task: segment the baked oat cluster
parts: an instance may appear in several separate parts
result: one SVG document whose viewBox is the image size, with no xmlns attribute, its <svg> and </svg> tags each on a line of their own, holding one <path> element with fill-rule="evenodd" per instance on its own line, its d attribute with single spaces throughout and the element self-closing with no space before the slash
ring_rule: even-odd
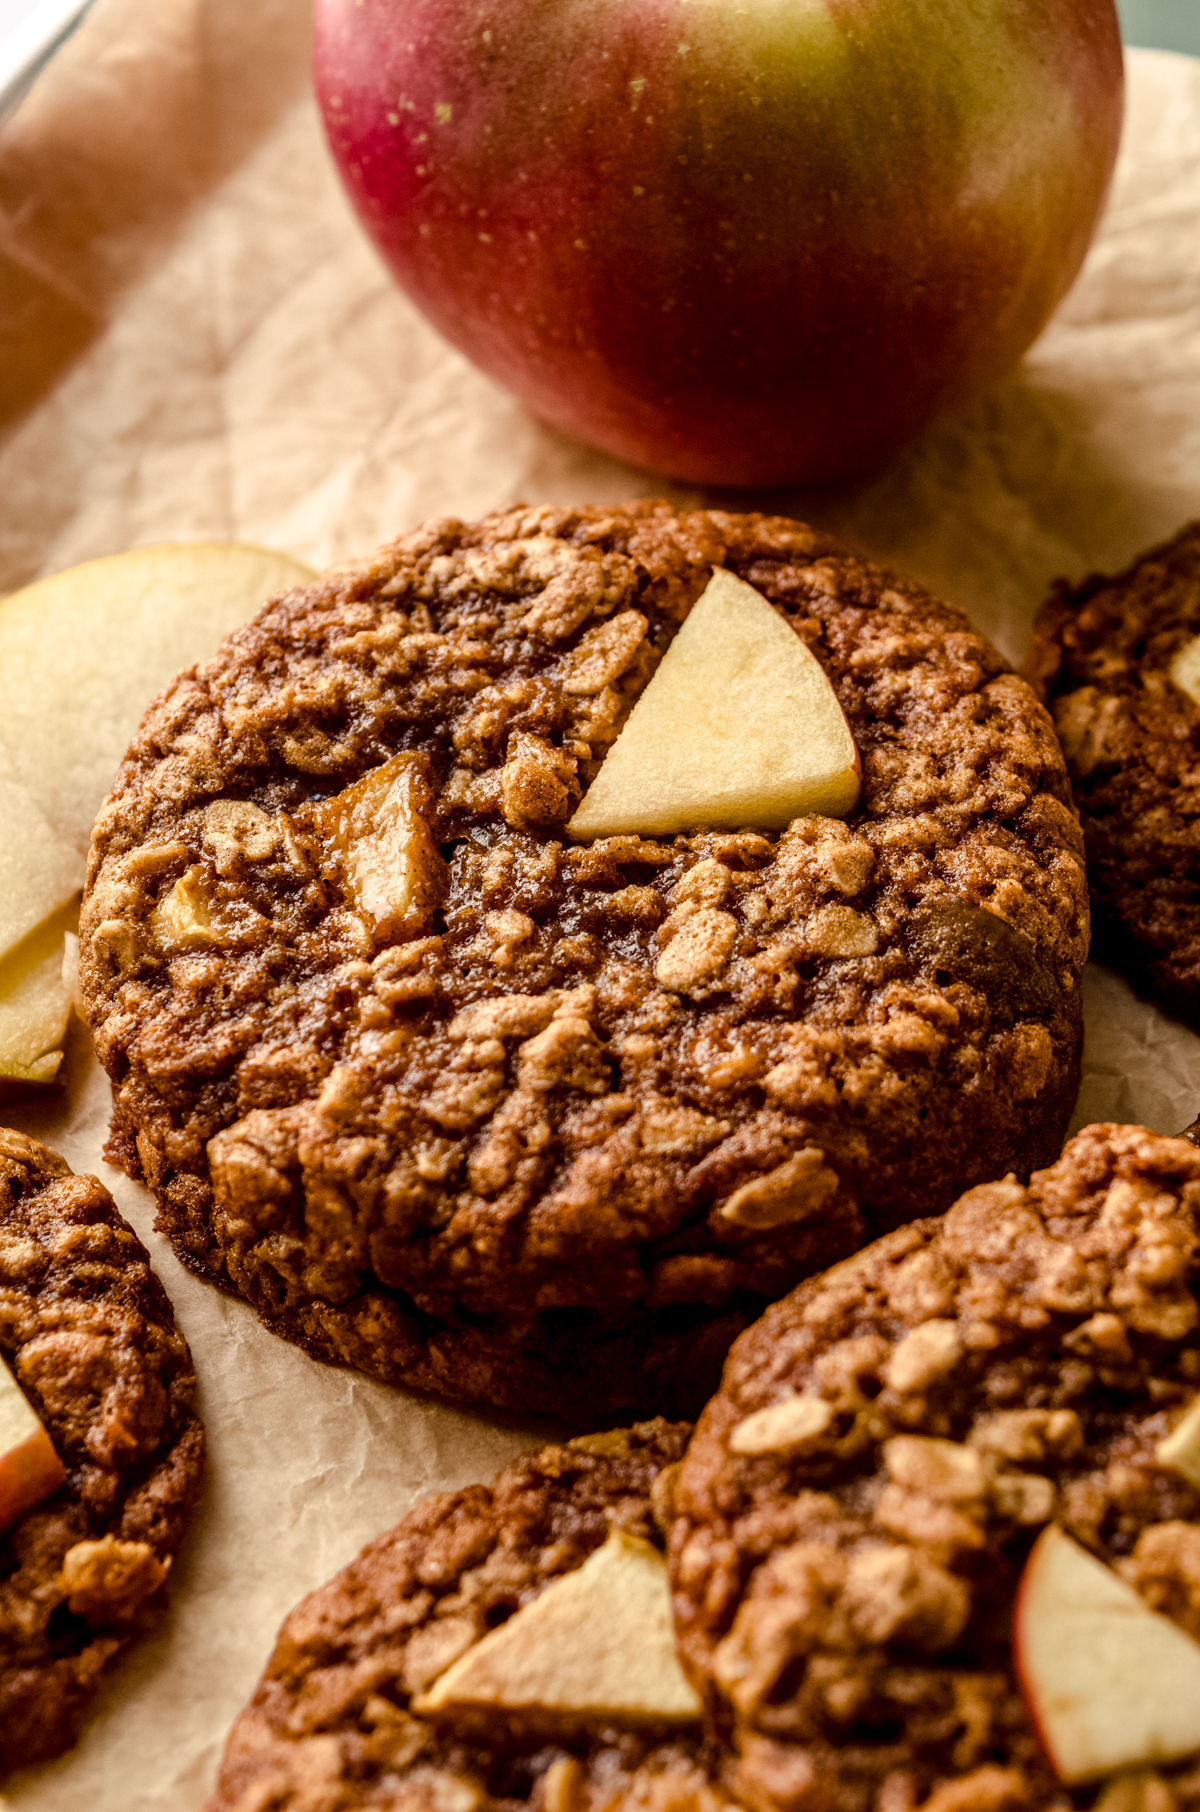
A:
<svg viewBox="0 0 1200 1812">
<path fill-rule="evenodd" d="M 1115 576 L 1094 575 L 1075 588 L 1061 582 L 1039 615 L 1027 670 L 1053 712 L 1084 828 L 1096 934 L 1096 953 L 1124 971 L 1170 1012 L 1200 1025 L 1200 697 L 1195 690 L 1200 664 L 1186 653 L 1200 633 L 1200 524 L 1192 524 Z"/>
<path fill-rule="evenodd" d="M 677 1487 L 671 1553 L 681 1652 L 731 1760 L 724 1787 L 756 1812 L 1005 1812 L 1072 1802 L 1050 1771 L 1014 1679 L 1011 1634 L 1016 1586 L 1035 1536 L 1052 1521 L 1131 1584 L 1149 1605 L 1200 1637 L 1200 1491 L 1156 1452 L 1200 1390 L 1200 1329 L 1196 1298 L 1200 1151 L 1137 1127 L 1088 1127 L 1026 1187 L 1010 1179 L 970 1190 L 944 1217 L 901 1228 L 777 1304 L 734 1345 L 720 1392 L 703 1415 Z M 1152 1782 L 1144 1808 L 1200 1804 L 1200 1770 L 1194 1757 Z"/>
<path fill-rule="evenodd" d="M 502 1472 L 493 1484 L 427 1500 L 288 1616 L 252 1701 L 233 1727 L 210 1812 L 350 1812 L 351 1808 L 407 1807 L 424 1812 L 482 1812 L 531 1806 L 543 1812 L 602 1812 L 628 1805 L 650 1812 L 721 1812 L 727 1802 L 712 1782 L 714 1763 L 697 1718 L 672 1726 L 593 1715 L 571 1724 L 493 1706 L 473 1721 L 415 1709 L 432 1684 L 485 1638 L 578 1568 L 615 1535 L 660 1554 L 671 1509 L 671 1491 L 689 1429 L 657 1421 L 534 1453 Z M 603 1643 L 603 1630 L 578 1630 L 583 1645 Z"/>
<path fill-rule="evenodd" d="M 61 1488 L 0 1535 L 0 1773 L 69 1748 L 108 1663 L 166 1610 L 166 1579 L 202 1486 L 205 1438 L 195 1408 L 196 1383 L 190 1357 L 144 1249 L 95 1178 L 73 1175 L 58 1154 L 21 1134 L 0 1127 L 0 1353 L 41 1419 L 67 1474 Z"/>
<path fill-rule="evenodd" d="M 644 504 L 616 510 L 518 509 L 473 526 L 433 522 L 354 571 L 278 601 L 151 707 L 97 823 L 81 929 L 83 989 L 98 1051 L 115 1087 L 111 1153 L 156 1192 L 161 1223 L 192 1268 L 247 1297 L 270 1326 L 315 1353 L 412 1386 L 587 1421 L 699 1406 L 732 1336 L 765 1302 L 887 1227 L 945 1208 L 963 1187 L 1055 1156 L 1076 1088 L 1087 907 L 1079 834 L 1059 749 L 1043 708 L 959 613 L 793 522 Z M 692 604 L 720 565 L 755 587 L 806 642 L 833 684 L 863 761 L 863 798 L 850 819 L 798 818 L 786 829 L 571 841 L 566 825 Z"/>
</svg>

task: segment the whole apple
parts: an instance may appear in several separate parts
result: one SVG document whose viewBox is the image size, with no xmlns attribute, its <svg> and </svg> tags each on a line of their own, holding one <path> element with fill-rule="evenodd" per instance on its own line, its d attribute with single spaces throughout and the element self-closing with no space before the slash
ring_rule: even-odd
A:
<svg viewBox="0 0 1200 1812">
<path fill-rule="evenodd" d="M 760 485 L 841 477 L 876 467 L 935 414 L 1000 375 L 1031 342 L 1076 275 L 1103 206 L 1120 135 L 1123 61 L 1113 0 L 316 0 L 315 74 L 331 147 L 362 220 L 400 283 L 444 335 L 549 423 L 621 457 L 696 482 Z"/>
</svg>

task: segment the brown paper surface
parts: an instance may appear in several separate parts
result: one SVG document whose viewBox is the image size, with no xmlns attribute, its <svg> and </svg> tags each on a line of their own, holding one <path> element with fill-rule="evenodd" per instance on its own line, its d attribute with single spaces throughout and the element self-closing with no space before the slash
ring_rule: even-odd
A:
<svg viewBox="0 0 1200 1812">
<path fill-rule="evenodd" d="M 703 497 L 582 449 L 541 426 L 443 344 L 390 285 L 343 203 L 307 89 L 308 23 L 304 0 L 103 0 L 0 136 L 0 593 L 84 558 L 170 538 L 237 538 L 283 548 L 319 566 L 359 554 L 432 514 L 472 516 L 513 501 L 602 502 L 655 492 L 688 503 Z M 1049 580 L 1123 563 L 1200 508 L 1200 61 L 1142 50 L 1131 53 L 1129 123 L 1111 206 L 1080 282 L 1019 370 L 970 408 L 934 428 L 878 479 L 857 486 L 747 500 L 810 518 L 960 603 L 1015 658 Z M 195 1282 L 153 1232 L 150 1198 L 101 1162 L 107 1087 L 76 1026 L 63 1091 L 3 1117 L 57 1145 L 76 1168 L 99 1171 L 151 1248 L 197 1360 L 211 1444 L 211 1484 L 175 1579 L 170 1622 L 114 1675 L 75 1752 L 8 1783 L 13 1812 L 195 1812 L 210 1790 L 226 1728 L 252 1689 L 283 1613 L 425 1492 L 487 1476 L 536 1434 L 454 1411 L 318 1365 L 261 1330 L 250 1310 Z M 1200 1108 L 1200 1042 L 1095 966 L 1088 972 L 1085 1075 L 1076 1122 L 1113 1117 L 1176 1132 Z"/>
</svg>

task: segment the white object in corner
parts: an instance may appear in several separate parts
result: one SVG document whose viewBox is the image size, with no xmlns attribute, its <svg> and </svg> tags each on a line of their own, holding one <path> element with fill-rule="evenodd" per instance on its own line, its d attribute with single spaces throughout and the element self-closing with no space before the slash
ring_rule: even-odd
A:
<svg viewBox="0 0 1200 1812">
<path fill-rule="evenodd" d="M 16 107 L 49 59 L 76 27 L 91 4 L 91 0 L 0 0 L 0 119 Z"/>
</svg>

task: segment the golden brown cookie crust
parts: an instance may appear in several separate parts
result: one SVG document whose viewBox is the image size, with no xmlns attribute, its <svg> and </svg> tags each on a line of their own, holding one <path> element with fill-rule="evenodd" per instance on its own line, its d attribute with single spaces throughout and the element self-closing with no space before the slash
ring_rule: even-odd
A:
<svg viewBox="0 0 1200 1812">
<path fill-rule="evenodd" d="M 1136 1126 L 1091 1125 L 1070 1142 L 1059 1161 L 1023 1187 L 1012 1179 L 970 1190 L 944 1217 L 901 1228 L 776 1305 L 734 1345 L 720 1392 L 703 1415 L 680 1477 L 670 1551 L 681 1655 L 735 1757 L 727 1784 L 752 1807 L 814 1806 L 825 1812 L 885 1812 L 888 1806 L 1023 1808 L 1072 1803 L 1050 1774 L 1014 1680 L 1009 1640 L 1016 1583 L 1035 1536 L 1051 1519 L 1124 1574 L 1152 1605 L 1200 1635 L 1200 1491 L 1156 1458 L 1155 1448 L 1200 1391 L 1200 1332 L 1197 1302 L 1200 1150 Z M 1176 1769 L 1174 1786 L 1188 1804 L 1200 1796 L 1200 1775 Z"/>
<path fill-rule="evenodd" d="M 673 1478 L 690 1429 L 657 1421 L 533 1453 L 504 1470 L 492 1484 L 426 1500 L 289 1615 L 252 1701 L 231 1730 L 210 1812 L 298 1811 L 318 1803 L 327 1812 L 398 1805 L 463 1812 L 512 1812 L 523 1805 L 545 1812 L 594 1812 L 624 1804 L 718 1812 L 722 1802 L 709 1787 L 710 1757 L 698 1726 L 680 1731 L 599 1729 L 562 1743 L 496 1726 L 493 1736 L 432 1724 L 411 1714 L 411 1701 L 476 1640 L 585 1560 L 615 1529 L 662 1546 Z"/>
<path fill-rule="evenodd" d="M 1039 614 L 1027 670 L 1055 717 L 1084 829 L 1098 955 L 1125 973 L 1168 1011 L 1194 1026 L 1200 1024 L 1200 705 L 1173 684 L 1168 673 L 1175 655 L 1200 632 L 1200 524 L 1193 523 L 1116 576 L 1092 575 L 1076 588 L 1060 582 Z"/>
<path fill-rule="evenodd" d="M 248 1297 L 271 1326 L 317 1353 L 420 1388 L 588 1421 L 696 1407 L 715 1382 L 720 1353 L 750 1312 L 883 1227 L 944 1207 L 964 1185 L 1056 1153 L 1076 1087 L 1087 914 L 1079 840 L 1059 751 L 1043 709 L 959 613 L 792 522 L 644 504 L 621 510 L 517 510 L 474 525 L 431 523 L 354 572 L 277 602 L 151 708 L 97 824 L 82 928 L 83 986 L 101 1057 L 115 1085 L 113 1152 L 156 1191 L 162 1222 L 186 1263 Z M 850 822 L 801 818 L 786 831 L 571 843 L 564 825 L 715 564 L 755 584 L 817 653 L 848 716 L 864 765 L 864 799 Z M 331 851 L 346 811 L 327 802 L 399 757 L 427 831 L 410 911 L 394 923 L 372 922 Z"/>
<path fill-rule="evenodd" d="M 205 1438 L 195 1407 L 196 1382 L 189 1353 L 145 1250 L 96 1178 L 73 1175 L 59 1155 L 23 1135 L 0 1126 L 0 1352 L 34 1405 L 67 1472 L 63 1486 L 0 1535 L 0 1773 L 69 1748 L 108 1663 L 166 1610 L 166 1577 L 202 1488 Z"/>
</svg>

